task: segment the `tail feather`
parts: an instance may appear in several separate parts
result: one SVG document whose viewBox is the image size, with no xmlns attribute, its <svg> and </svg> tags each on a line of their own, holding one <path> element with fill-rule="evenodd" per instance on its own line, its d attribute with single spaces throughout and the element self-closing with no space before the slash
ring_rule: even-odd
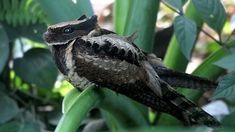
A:
<svg viewBox="0 0 235 132">
<path fill-rule="evenodd" d="M 162 80 L 163 80 L 173 87 L 183 87 L 197 89 L 201 89 L 205 91 L 216 88 L 218 84 L 217 83 L 204 78 L 202 78 L 188 74 L 175 71 L 165 68 L 166 67 L 155 66 L 154 69 Z"/>
<path fill-rule="evenodd" d="M 219 122 L 210 115 L 197 106 L 192 102 L 187 99 L 182 95 L 178 93 L 171 87 L 166 83 L 163 80 L 161 83 L 162 92 L 163 92 L 161 97 L 157 96 L 150 88 L 143 83 L 138 81 L 134 84 L 131 84 L 113 87 L 108 87 L 117 92 L 125 95 L 155 110 L 160 112 L 164 112 L 170 114 L 175 117 L 181 121 L 186 125 L 198 125 L 215 126 L 219 126 L 220 124 Z"/>
<path fill-rule="evenodd" d="M 186 97 L 181 94 L 176 92 L 173 88 L 163 81 L 162 80 L 161 84 L 163 91 L 162 90 L 163 95 L 162 99 L 163 97 L 164 100 L 169 102 L 174 105 L 181 111 L 183 116 L 186 123 L 192 125 L 196 124 L 200 125 L 215 126 L 219 126 L 220 124 L 215 118 L 197 106 L 192 102 L 186 98 Z"/>
</svg>

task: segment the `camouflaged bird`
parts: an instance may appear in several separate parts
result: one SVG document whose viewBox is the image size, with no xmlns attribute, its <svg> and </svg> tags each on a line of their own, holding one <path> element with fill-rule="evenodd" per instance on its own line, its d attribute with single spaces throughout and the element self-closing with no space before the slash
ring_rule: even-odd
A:
<svg viewBox="0 0 235 132">
<path fill-rule="evenodd" d="M 52 48 L 52 52 L 56 64 L 60 71 L 64 74 L 68 81 L 76 87 L 84 88 L 89 85 L 97 85 L 102 87 L 106 87 L 116 92 L 127 96 L 157 111 L 167 113 L 173 115 L 187 125 L 197 125 L 218 126 L 220 123 L 210 115 L 204 111 L 182 95 L 176 92 L 172 86 L 179 86 L 195 88 L 199 87 L 210 88 L 215 87 L 217 84 L 208 80 L 182 73 L 176 72 L 166 68 L 156 56 L 152 54 L 147 54 L 137 47 L 133 42 L 137 35 L 134 34 L 128 37 L 120 36 L 113 32 L 99 27 L 97 23 L 97 16 L 86 17 L 84 14 L 78 20 L 56 24 L 48 27 L 48 31 L 44 33 L 44 39 Z"/>
</svg>

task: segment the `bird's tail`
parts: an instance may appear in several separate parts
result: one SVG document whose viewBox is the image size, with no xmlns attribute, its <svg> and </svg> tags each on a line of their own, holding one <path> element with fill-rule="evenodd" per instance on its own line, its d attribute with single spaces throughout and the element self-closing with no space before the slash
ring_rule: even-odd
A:
<svg viewBox="0 0 235 132">
<path fill-rule="evenodd" d="M 175 71 L 168 69 L 164 67 L 159 66 L 155 66 L 154 69 L 159 76 L 160 78 L 173 87 L 183 87 L 197 89 L 201 89 L 205 91 L 207 90 L 214 89 L 216 88 L 218 84 L 216 82 L 208 80 L 209 79 L 202 78 L 188 74 Z"/>
<path fill-rule="evenodd" d="M 163 92 L 162 90 L 163 95 L 162 99 L 168 102 L 178 108 L 179 112 L 180 110 L 183 118 L 182 120 L 187 124 L 192 125 L 200 125 L 215 126 L 219 126 L 220 124 L 215 118 L 206 112 L 189 100 L 184 96 L 181 94 L 176 92 L 173 88 L 163 81 L 161 83 Z"/>
<path fill-rule="evenodd" d="M 201 89 L 205 91 L 207 90 L 214 89 L 217 87 L 218 83 L 204 78 L 199 77 L 184 73 L 180 72 L 174 71 L 165 67 L 160 58 L 158 58 L 153 54 L 148 54 L 146 53 L 148 60 L 151 65 L 155 71 L 162 80 L 166 82 L 173 87 L 181 87 L 197 89 Z"/>
<path fill-rule="evenodd" d="M 160 82 L 162 90 L 162 95 L 161 97 L 156 95 L 150 88 L 143 83 L 137 81 L 136 83 L 111 88 L 113 90 L 117 92 L 125 95 L 151 108 L 156 111 L 167 113 L 175 117 L 181 121 L 186 125 L 198 125 L 215 126 L 219 126 L 220 124 L 217 120 L 200 108 L 196 106 L 196 105 L 181 94 L 177 93 L 173 88 L 163 81 Z"/>
</svg>

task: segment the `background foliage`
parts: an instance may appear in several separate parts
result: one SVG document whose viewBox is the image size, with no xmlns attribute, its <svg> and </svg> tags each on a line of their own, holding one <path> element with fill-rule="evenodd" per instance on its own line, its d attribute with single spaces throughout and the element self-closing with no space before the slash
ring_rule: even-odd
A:
<svg viewBox="0 0 235 132">
<path fill-rule="evenodd" d="M 53 131 L 76 131 L 107 130 L 112 131 L 123 130 L 160 131 L 164 130 L 171 131 L 210 131 L 211 128 L 200 127 L 188 128 L 184 128 L 180 122 L 166 114 L 154 113 L 144 106 L 131 100 L 125 96 L 119 95 L 107 89 L 98 89 L 88 88 L 82 92 L 72 88 L 63 78 L 58 72 L 50 53 L 49 47 L 45 45 L 42 39 L 42 33 L 46 31 L 47 25 L 75 19 L 83 14 L 90 16 L 94 13 L 90 1 L 86 0 L 59 0 L 55 1 L 41 0 L 0 0 L 0 108 L 0 131 L 18 132 L 19 131 L 29 131 L 29 132 L 46 130 Z M 205 50 L 203 61 L 192 74 L 203 77 L 219 81 L 219 85 L 212 95 L 209 100 L 216 100 L 221 99 L 229 106 L 230 114 L 225 116 L 221 121 L 224 127 L 215 129 L 216 131 L 233 130 L 235 123 L 234 104 L 235 100 L 235 49 L 234 32 L 230 25 L 232 25 L 232 16 L 234 12 L 230 13 L 224 6 L 229 7 L 231 3 L 223 3 L 219 0 L 148 0 L 115 0 L 113 7 L 113 18 L 114 28 L 117 33 L 121 35 L 129 35 L 137 30 L 139 36 L 135 43 L 143 49 L 149 52 L 161 52 L 164 48 L 158 47 L 168 47 L 163 61 L 166 66 L 176 70 L 184 72 L 193 54 L 197 54 L 198 50 L 197 45 L 201 44 L 199 33 L 210 38 L 203 41 Z M 164 38 L 168 42 L 155 41 L 157 36 L 155 28 L 156 22 L 159 23 L 162 11 L 166 9 L 168 14 L 175 14 L 170 21 L 174 28 L 174 34 Z M 202 98 L 204 93 L 179 88 L 179 92 L 184 94 L 196 103 Z M 164 125 L 171 125 L 171 127 L 164 127 Z M 161 21 L 165 21 L 163 16 Z"/>
</svg>

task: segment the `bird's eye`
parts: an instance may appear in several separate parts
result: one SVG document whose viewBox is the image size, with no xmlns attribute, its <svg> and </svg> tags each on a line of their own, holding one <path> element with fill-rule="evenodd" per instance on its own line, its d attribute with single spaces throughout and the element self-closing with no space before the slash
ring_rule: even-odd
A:
<svg viewBox="0 0 235 132">
<path fill-rule="evenodd" d="M 72 27 L 68 27 L 64 29 L 63 32 L 66 33 L 72 33 L 73 32 L 73 28 Z"/>
</svg>

